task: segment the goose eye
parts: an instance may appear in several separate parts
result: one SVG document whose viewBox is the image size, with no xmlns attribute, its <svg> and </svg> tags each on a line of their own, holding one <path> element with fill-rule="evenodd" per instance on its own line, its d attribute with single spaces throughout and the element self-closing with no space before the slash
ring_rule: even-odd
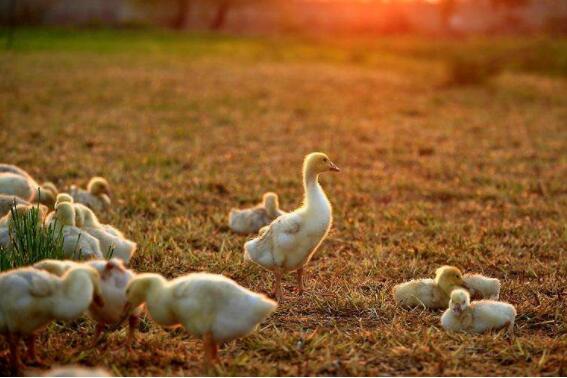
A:
<svg viewBox="0 0 567 378">
<path fill-rule="evenodd" d="M 329 160 L 326 158 L 324 158 L 323 161 L 326 162 Z"/>
</svg>

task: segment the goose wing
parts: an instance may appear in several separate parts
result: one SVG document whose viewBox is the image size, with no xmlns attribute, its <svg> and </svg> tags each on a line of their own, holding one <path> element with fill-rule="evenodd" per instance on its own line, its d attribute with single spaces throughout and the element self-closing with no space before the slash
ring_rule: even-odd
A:
<svg viewBox="0 0 567 378">
<path fill-rule="evenodd" d="M 32 269 L 26 269 L 17 273 L 17 277 L 13 277 L 18 280 L 22 280 L 26 283 L 29 294 L 35 297 L 45 297 L 53 294 L 55 290 L 55 286 L 51 275 L 43 271 Z"/>
<path fill-rule="evenodd" d="M 288 213 L 277 218 L 270 226 L 273 230 L 275 236 L 274 241 L 278 248 L 289 249 L 295 246 L 297 239 L 297 235 L 301 230 L 303 225 L 302 220 L 300 215 L 296 213 Z"/>
</svg>

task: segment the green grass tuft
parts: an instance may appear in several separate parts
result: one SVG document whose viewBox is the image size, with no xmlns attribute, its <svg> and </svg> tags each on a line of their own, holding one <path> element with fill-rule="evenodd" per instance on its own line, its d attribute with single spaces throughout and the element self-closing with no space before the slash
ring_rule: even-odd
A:
<svg viewBox="0 0 567 378">
<path fill-rule="evenodd" d="M 24 214 L 20 214 L 15 211 L 15 206 L 11 208 L 12 217 L 12 221 L 9 227 L 9 233 L 11 242 L 8 247 L 0 247 L 0 270 L 4 271 L 33 264 L 44 259 L 64 259 L 62 229 L 52 224 L 47 227 L 42 227 L 41 223 L 39 205 Z"/>
</svg>

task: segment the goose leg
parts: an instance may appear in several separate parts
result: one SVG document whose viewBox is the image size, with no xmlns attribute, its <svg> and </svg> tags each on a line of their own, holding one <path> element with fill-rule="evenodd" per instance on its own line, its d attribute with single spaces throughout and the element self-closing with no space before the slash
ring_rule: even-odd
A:
<svg viewBox="0 0 567 378">
<path fill-rule="evenodd" d="M 303 267 L 297 270 L 297 281 L 298 291 L 299 295 L 302 295 L 304 291 L 304 285 L 303 274 L 304 272 Z"/>
<path fill-rule="evenodd" d="M 20 369 L 20 362 L 18 352 L 19 336 L 14 334 L 8 334 L 8 340 L 10 351 L 10 356 L 11 372 L 13 376 L 18 376 Z"/>
<path fill-rule="evenodd" d="M 218 348 L 214 340 L 211 332 L 208 332 L 203 336 L 205 364 L 205 369 L 212 367 L 214 363 L 219 361 L 218 354 Z"/>
<path fill-rule="evenodd" d="M 282 295 L 281 284 L 282 275 L 281 271 L 277 271 L 273 273 L 275 274 L 274 288 L 274 293 L 273 293 L 279 303 L 282 299 Z"/>
<path fill-rule="evenodd" d="M 102 337 L 103 332 L 105 328 L 105 324 L 102 322 L 97 322 L 96 326 L 95 333 L 91 347 L 92 348 L 96 347 L 97 345 L 100 341 Z"/>
<path fill-rule="evenodd" d="M 126 342 L 128 350 L 131 351 L 132 349 L 132 345 L 136 338 L 136 334 L 135 333 L 139 323 L 139 316 L 134 314 L 135 315 L 130 315 L 128 321 L 129 325 L 128 334 Z"/>
<path fill-rule="evenodd" d="M 27 355 L 28 359 L 31 361 L 40 363 L 40 362 L 37 358 L 35 346 L 36 335 L 31 335 L 26 339 Z"/>
</svg>

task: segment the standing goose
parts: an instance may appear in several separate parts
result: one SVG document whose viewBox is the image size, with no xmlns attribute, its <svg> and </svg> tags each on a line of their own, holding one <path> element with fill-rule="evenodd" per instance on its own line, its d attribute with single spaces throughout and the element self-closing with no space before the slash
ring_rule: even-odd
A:
<svg viewBox="0 0 567 378">
<path fill-rule="evenodd" d="M 240 210 L 238 209 L 232 209 L 229 214 L 229 227 L 235 232 L 244 234 L 255 233 L 259 231 L 263 227 L 271 223 L 274 219 L 286 213 L 279 209 L 279 203 L 277 193 L 268 192 L 263 195 L 263 202 L 252 208 Z"/>
<path fill-rule="evenodd" d="M 99 213 L 110 208 L 111 203 L 110 196 L 110 187 L 107 180 L 102 177 L 92 177 L 87 186 L 87 191 L 74 186 L 70 187 L 70 193 L 76 203 L 80 203 Z"/>
<path fill-rule="evenodd" d="M 181 326 L 191 334 L 202 338 L 204 343 L 206 365 L 218 360 L 217 345 L 252 333 L 265 318 L 275 311 L 277 304 L 273 301 L 260 294 L 255 293 L 239 285 L 232 280 L 221 275 L 205 273 L 193 273 L 168 281 L 162 275 L 150 273 L 138 274 L 131 280 L 126 290 L 127 304 L 125 312 L 128 313 L 130 308 L 135 308 L 144 303 L 153 320 L 164 327 L 176 327 Z"/>
<path fill-rule="evenodd" d="M 341 171 L 324 153 L 316 152 L 305 156 L 303 167 L 303 178 L 305 195 L 303 205 L 294 211 L 279 217 L 268 226 L 264 227 L 258 237 L 245 243 L 245 258 L 250 260 L 275 274 L 274 292 L 279 302 L 282 298 L 281 287 L 281 279 L 284 272 L 297 271 L 299 293 L 303 292 L 303 268 L 309 261 L 330 230 L 332 222 L 332 207 L 326 195 L 318 181 L 319 174 L 331 171 Z"/>
</svg>

